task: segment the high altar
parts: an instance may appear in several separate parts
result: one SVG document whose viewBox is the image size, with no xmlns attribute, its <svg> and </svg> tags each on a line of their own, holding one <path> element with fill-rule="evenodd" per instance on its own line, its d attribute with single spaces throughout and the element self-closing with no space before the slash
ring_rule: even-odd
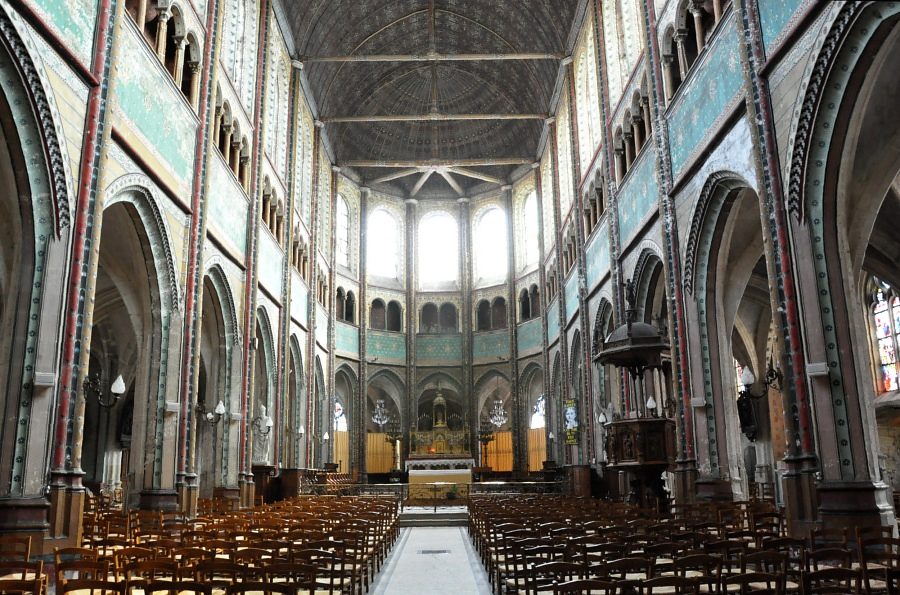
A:
<svg viewBox="0 0 900 595">
<path fill-rule="evenodd" d="M 448 425 L 447 404 L 439 389 L 433 404 L 432 427 L 431 431 L 412 431 L 410 435 L 410 454 L 405 466 L 409 474 L 410 499 L 447 499 L 449 494 L 455 494 L 462 498 L 467 497 L 472 478 L 472 468 L 476 465 L 469 448 L 469 430 L 465 425 L 460 429 L 451 429 Z"/>
</svg>

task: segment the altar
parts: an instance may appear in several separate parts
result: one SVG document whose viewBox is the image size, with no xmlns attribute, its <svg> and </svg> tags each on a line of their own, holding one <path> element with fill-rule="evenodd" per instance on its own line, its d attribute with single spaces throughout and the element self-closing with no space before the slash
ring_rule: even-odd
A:
<svg viewBox="0 0 900 595">
<path fill-rule="evenodd" d="M 454 497 L 467 498 L 472 480 L 472 469 L 476 463 L 472 458 L 433 458 L 431 459 L 416 459 L 407 461 L 406 467 L 409 478 L 409 498 L 415 500 L 449 499 Z"/>
</svg>

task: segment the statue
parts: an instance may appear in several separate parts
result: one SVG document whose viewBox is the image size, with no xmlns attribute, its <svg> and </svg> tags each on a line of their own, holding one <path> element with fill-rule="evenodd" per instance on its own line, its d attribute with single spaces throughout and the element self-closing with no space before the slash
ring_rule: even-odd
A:
<svg viewBox="0 0 900 595">
<path fill-rule="evenodd" d="M 260 403 L 259 409 L 259 413 L 254 419 L 252 423 L 253 437 L 253 463 L 265 465 L 269 464 L 269 459 L 268 455 L 270 434 L 273 426 L 273 421 L 271 417 L 267 415 L 266 406 Z"/>
</svg>

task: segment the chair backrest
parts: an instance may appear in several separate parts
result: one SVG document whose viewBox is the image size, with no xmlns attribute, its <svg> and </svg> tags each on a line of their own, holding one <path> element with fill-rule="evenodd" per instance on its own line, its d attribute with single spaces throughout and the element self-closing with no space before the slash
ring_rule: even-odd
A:
<svg viewBox="0 0 900 595">
<path fill-rule="evenodd" d="M 806 595 L 832 593 L 862 593 L 861 572 L 856 569 L 837 567 L 832 567 L 805 573 L 803 590 Z"/>
<path fill-rule="evenodd" d="M 735 586 L 739 586 L 741 593 L 752 591 L 756 595 L 783 595 L 786 578 L 782 572 L 781 574 L 766 572 L 747 572 L 737 574 L 725 575 L 722 580 L 722 584 L 725 591 L 729 593 L 733 591 L 728 587 Z"/>
<path fill-rule="evenodd" d="M 297 591 L 297 587 L 287 583 L 257 582 L 245 582 L 243 583 L 235 583 L 226 587 L 226 595 L 232 595 L 254 593 L 263 593 L 266 595 L 272 594 L 283 595 L 296 595 Z"/>
<path fill-rule="evenodd" d="M 167 595 L 183 595 L 187 594 L 202 595 L 212 595 L 214 585 L 195 581 L 177 580 L 175 581 L 152 581 L 142 586 L 142 590 L 145 595 L 153 595 L 163 593 Z"/>
<path fill-rule="evenodd" d="M 0 538 L 0 560 L 17 560 L 26 561 L 30 560 L 31 548 L 31 536 L 9 535 L 2 535 Z"/>
<path fill-rule="evenodd" d="M 805 550 L 803 556 L 803 564 L 804 568 L 807 572 L 821 570 L 820 565 L 824 568 L 828 568 L 838 566 L 848 568 L 851 566 L 853 555 L 849 549 L 832 547 L 810 550 Z"/>
<path fill-rule="evenodd" d="M 126 595 L 127 589 L 125 581 L 91 580 L 93 579 L 75 579 L 67 581 L 63 586 L 57 586 L 57 595 L 65 595 L 69 593 L 76 593 L 79 595 Z"/>
<path fill-rule="evenodd" d="M 613 581 L 598 579 L 579 579 L 553 585 L 552 590 L 554 595 L 594 594 L 611 595 L 615 595 L 619 592 L 617 584 Z"/>
<path fill-rule="evenodd" d="M 650 595 L 654 593 L 661 593 L 681 595 L 682 594 L 690 594 L 699 595 L 701 585 L 701 581 L 696 578 L 679 576 L 661 576 L 644 580 L 638 586 L 639 592 L 643 595 Z"/>
<path fill-rule="evenodd" d="M 43 582 L 40 576 L 32 579 L 0 579 L 0 593 L 14 593 L 20 595 L 42 595 L 43 591 Z"/>
<path fill-rule="evenodd" d="M 109 575 L 109 561 L 103 561 L 78 559 L 76 560 L 63 560 L 56 563 L 56 584 L 60 585 L 70 580 L 81 579 L 107 580 Z"/>
</svg>

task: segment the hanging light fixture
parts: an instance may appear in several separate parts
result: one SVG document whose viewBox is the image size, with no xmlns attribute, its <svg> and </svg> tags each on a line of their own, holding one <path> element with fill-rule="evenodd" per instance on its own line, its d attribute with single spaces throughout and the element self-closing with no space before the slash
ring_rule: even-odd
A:
<svg viewBox="0 0 900 595">
<path fill-rule="evenodd" d="M 493 407 L 489 414 L 489 418 L 492 424 L 498 428 L 507 423 L 508 419 L 508 415 L 503 406 L 503 402 L 499 397 L 499 377 L 496 377 L 494 395 L 495 399 Z"/>
<path fill-rule="evenodd" d="M 372 416 L 372 421 L 381 428 L 391 419 L 386 409 L 384 399 L 378 399 L 375 406 L 375 409 Z"/>
</svg>

